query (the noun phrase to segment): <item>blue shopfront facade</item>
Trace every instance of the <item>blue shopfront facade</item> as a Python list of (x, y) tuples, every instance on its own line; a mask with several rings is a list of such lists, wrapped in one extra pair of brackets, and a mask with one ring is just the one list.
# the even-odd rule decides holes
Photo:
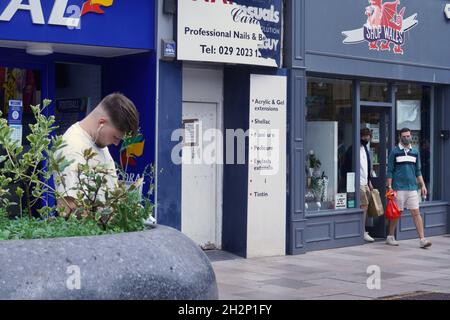
[[(1, 1), (0, 6), (0, 71), (2, 111), (8, 100), (22, 100), (24, 104), (24, 136), (26, 132), (29, 104), (38, 103), (47, 98), (53, 101), (47, 113), (55, 115), (60, 126), (65, 127), (81, 119), (107, 94), (118, 91), (123, 93), (133, 100), (139, 111), (141, 119), (141, 131), (145, 140), (145, 147), (142, 155), (134, 159), (127, 169), (129, 179), (134, 180), (147, 164), (154, 163), (156, 68), (155, 36), (156, 28), (156, 5), (154, 1), (137, 0), (132, 3), (121, 1), (92, 1), (73, 0), (43, 1)], [(118, 163), (120, 162), (119, 148), (111, 148), (113, 156)]]
[[(434, 0), (428, 1), (321, 1), (286, 1), (285, 65), (289, 70), (289, 108), (288, 125), (290, 129), (288, 139), (289, 161), (288, 167), (287, 254), (298, 254), (314, 250), (363, 244), (363, 233), (365, 228), (379, 240), (386, 238), (387, 223), (383, 217), (370, 219), (364, 224), (359, 198), (360, 154), (351, 149), (360, 150), (360, 128), (368, 127), (374, 136), (371, 145), (375, 176), (380, 193), (384, 193), (386, 173), (386, 154), (397, 144), (398, 131), (402, 126), (411, 127), (417, 148), (421, 150), (424, 175), (430, 194), (420, 205), (427, 236), (449, 233), (448, 204), (450, 197), (447, 181), (450, 174), (446, 164), (450, 149), (448, 137), (450, 92), (450, 42), (445, 40), (450, 37), (450, 22), (444, 14), (445, 1)], [(408, 239), (418, 237), (410, 213), (405, 212), (398, 226), (397, 239)], [(321, 162), (315, 167), (310, 157)], [(319, 187), (325, 183), (325, 191)]]

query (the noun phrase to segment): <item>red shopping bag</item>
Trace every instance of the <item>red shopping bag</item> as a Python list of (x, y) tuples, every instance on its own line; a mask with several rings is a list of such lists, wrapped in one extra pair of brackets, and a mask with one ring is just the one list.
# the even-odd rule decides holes
[(386, 208), (385, 215), (388, 220), (396, 220), (400, 218), (401, 214), (395, 199), (396, 199), (397, 194), (396, 192), (392, 190), (388, 190), (386, 193), (386, 197), (388, 201)]

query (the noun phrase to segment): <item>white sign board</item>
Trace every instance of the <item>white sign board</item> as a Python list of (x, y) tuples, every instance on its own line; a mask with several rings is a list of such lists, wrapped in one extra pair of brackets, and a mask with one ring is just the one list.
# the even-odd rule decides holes
[(200, 127), (200, 123), (198, 119), (195, 119), (191, 120), (185, 120), (184, 123), (184, 144), (187, 146), (198, 146), (199, 142), (199, 132), (201, 131)]
[(286, 119), (287, 80), (285, 76), (251, 75), (250, 96), (249, 153), (248, 170), (248, 190), (247, 257), (285, 255), (286, 209)]
[(280, 67), (282, 32), (282, 9), (281, 0), (260, 1), (256, 0), (245, 0), (238, 3), (231, 1), (197, 1), (179, 0), (178, 5), (178, 59), (182, 60), (244, 64), (276, 67)]
[(380, 141), (380, 131), (378, 127), (375, 127), (371, 129), (372, 133), (372, 140), (370, 140), (374, 143), (379, 143)]
[(355, 191), (355, 172), (349, 172), (347, 173), (346, 182), (346, 192), (349, 193), (354, 193)]
[(335, 197), (335, 209), (346, 209), (347, 207), (347, 194), (345, 193), (337, 193)]
[(421, 100), (397, 100), (397, 130), (400, 130), (405, 127), (411, 130), (421, 130)]
[(13, 130), (11, 138), (13, 142), (17, 142), (18, 145), (22, 145), (23, 130), (23, 126), (22, 125), (18, 125), (12, 124), (8, 126)]
[(446, 4), (445, 9), (444, 7), (446, 17), (448, 18), (446, 19), (450, 19), (450, 4)]

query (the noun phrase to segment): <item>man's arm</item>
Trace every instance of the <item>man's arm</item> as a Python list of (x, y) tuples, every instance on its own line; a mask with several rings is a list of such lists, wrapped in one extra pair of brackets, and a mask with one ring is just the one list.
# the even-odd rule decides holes
[(387, 178), (386, 185), (388, 188), (392, 189), (392, 178)]
[(416, 173), (416, 180), (420, 185), (420, 186), (422, 197), (426, 198), (427, 194), (427, 189), (422, 175), (421, 168), (421, 163), (420, 154), (418, 151), (418, 154), (416, 162), (416, 169), (415, 167)]
[(392, 181), (394, 170), (394, 162), (395, 160), (394, 151), (392, 151), (389, 156), (388, 161), (387, 176), (386, 185), (388, 188), (392, 188)]
[(422, 197), (426, 198), (427, 196), (428, 191), (427, 190), (425, 183), (422, 176), (418, 176), (417, 179), (417, 181), (420, 186)]

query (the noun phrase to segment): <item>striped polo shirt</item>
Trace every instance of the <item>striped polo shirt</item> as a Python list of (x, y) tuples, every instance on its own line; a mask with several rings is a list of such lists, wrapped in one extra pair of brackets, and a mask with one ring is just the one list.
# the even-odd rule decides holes
[(395, 190), (399, 190), (414, 191), (418, 189), (416, 177), (422, 176), (421, 169), (419, 152), (415, 149), (410, 147), (406, 148), (400, 144), (394, 148), (394, 149), (389, 156), (387, 174), (387, 178), (393, 178), (392, 187)]

